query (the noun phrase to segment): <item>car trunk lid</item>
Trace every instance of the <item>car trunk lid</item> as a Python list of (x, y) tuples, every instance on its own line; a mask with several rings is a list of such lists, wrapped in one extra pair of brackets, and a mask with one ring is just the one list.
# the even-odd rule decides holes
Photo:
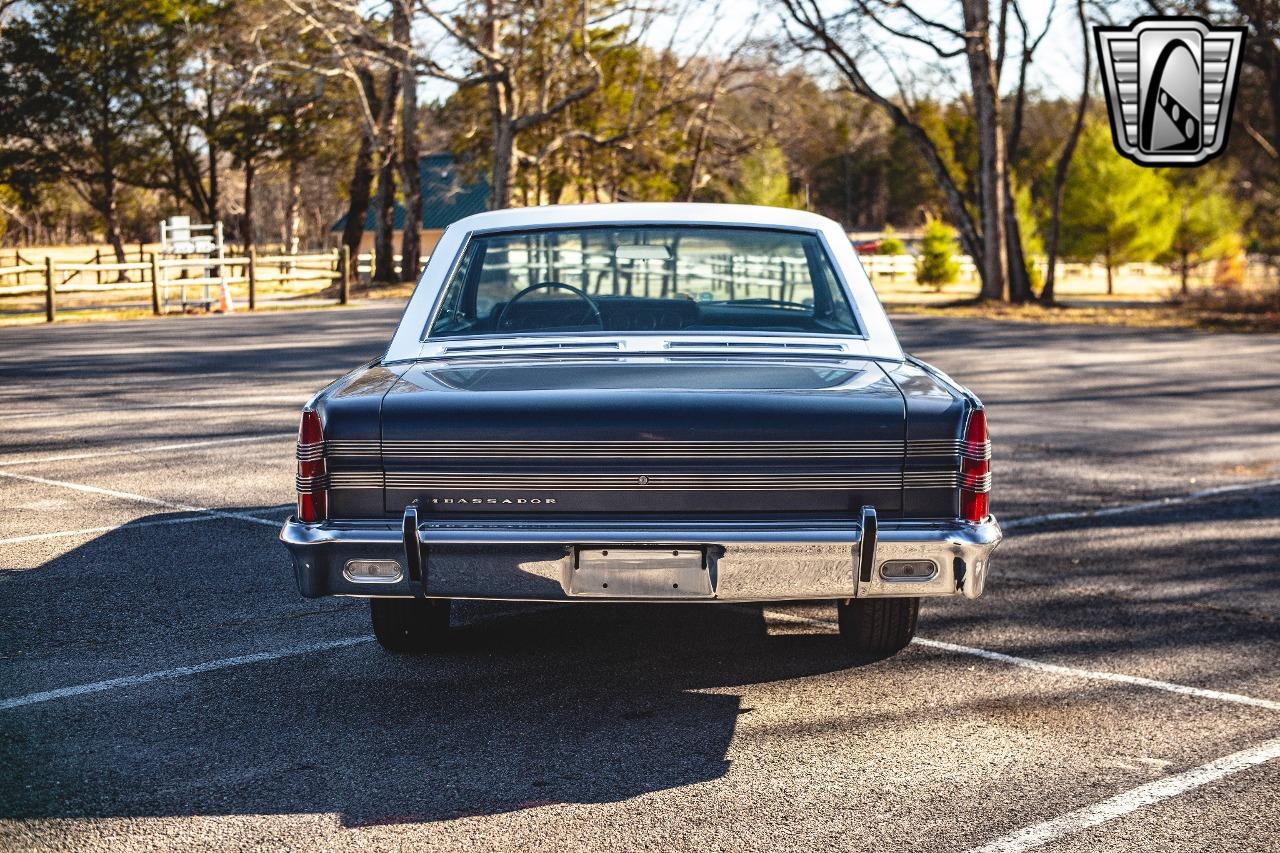
[[(866, 504), (889, 516), (901, 514), (905, 421), (903, 396), (874, 361), (858, 359), (657, 356), (530, 359), (479, 359), (452, 363), (423, 362), (405, 371), (383, 399), (381, 450), (385, 511), (399, 512), (416, 500), (424, 513), (446, 516), (550, 515), (699, 517), (789, 514), (852, 517)], [(332, 489), (345, 487), (340, 463), (330, 473)], [(367, 477), (352, 484), (367, 487)]]

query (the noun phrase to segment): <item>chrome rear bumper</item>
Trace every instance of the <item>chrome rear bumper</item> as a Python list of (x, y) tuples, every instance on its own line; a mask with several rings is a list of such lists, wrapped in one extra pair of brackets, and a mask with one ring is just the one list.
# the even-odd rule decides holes
[[(411, 506), (400, 525), (387, 522), (332, 522), (314, 525), (287, 520), (279, 536), (292, 554), (298, 587), (304, 596), (344, 595), (546, 601), (633, 601), (637, 598), (569, 595), (577, 546), (704, 546), (712, 594), (686, 598), (663, 594), (661, 601), (756, 601), (866, 597), (959, 596), (975, 599), (983, 592), (991, 554), (1003, 538), (994, 516), (982, 523), (879, 521), (869, 508), (857, 522), (737, 522), (659, 525), (639, 523), (609, 525), (498, 521), (420, 521)], [(343, 571), (354, 560), (396, 561), (402, 570), (397, 578), (359, 581)]]

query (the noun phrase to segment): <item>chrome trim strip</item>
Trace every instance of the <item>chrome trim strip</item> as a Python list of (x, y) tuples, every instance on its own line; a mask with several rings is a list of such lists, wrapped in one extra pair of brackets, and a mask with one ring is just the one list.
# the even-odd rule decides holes
[(990, 460), (991, 454), (991, 442), (972, 442), (961, 439), (936, 439), (934, 440), (915, 440), (907, 442), (907, 456), (959, 456), (978, 461)]
[(871, 489), (886, 490), (931, 488), (954, 489), (960, 486), (974, 491), (990, 491), (990, 474), (979, 477), (965, 476), (953, 471), (897, 473), (893, 472), (770, 474), (659, 473), (640, 475), (561, 473), (516, 474), (471, 472), (412, 472), (336, 471), (315, 477), (296, 479), (299, 492), (314, 489), (374, 489), (415, 490), (534, 489), (542, 491), (645, 491), (703, 491), (747, 490), (754, 491)]
[(954, 439), (907, 441), (795, 441), (755, 442), (739, 441), (510, 441), (494, 440), (472, 441), (442, 440), (336, 440), (298, 447), (299, 460), (319, 459), (319, 452), (330, 458), (379, 455), (397, 458), (501, 458), (510, 457), (575, 458), (579, 457), (616, 458), (662, 456), (674, 458), (697, 458), (707, 456), (730, 458), (775, 458), (779, 454), (794, 456), (862, 458), (878, 456), (957, 456), (978, 461), (990, 460), (990, 442), (978, 443)]
[(477, 480), (473, 478), (462, 478), (455, 480), (434, 479), (409, 481), (387, 481), (387, 490), (444, 490), (453, 491), (527, 489), (546, 492), (583, 491), (769, 491), (806, 490), (813, 491), (861, 489), (895, 491), (902, 488), (900, 481), (771, 481), (712, 481), (704, 480), (660, 481), (653, 477), (647, 485), (637, 485), (634, 479), (566, 482), (562, 479), (549, 480)]
[(958, 474), (954, 471), (944, 472), (907, 472), (903, 477), (903, 488), (956, 488)]
[[(843, 344), (833, 344), (805, 342), (801, 343), (777, 342), (752, 342), (748, 348), (755, 350), (772, 350), (846, 353), (846, 349)], [(702, 350), (715, 352), (742, 349), (744, 345), (738, 342), (714, 340), (709, 341), (669, 340), (663, 345), (665, 349), (676, 351), (685, 350)]]
[(829, 458), (858, 459), (875, 458), (893, 462), (902, 455), (898, 452), (873, 450), (867, 451), (835, 450), (796, 450), (780, 448), (772, 452), (764, 451), (705, 450), (700, 452), (660, 451), (623, 452), (600, 448), (584, 448), (580, 450), (565, 448), (536, 451), (463, 450), (455, 451), (407, 451), (389, 452), (383, 455), (389, 459), (453, 459), (476, 458), (492, 459), (511, 458), (515, 459), (544, 458), (564, 459), (593, 458), (622, 460), (659, 458), (666, 459), (743, 459), (776, 460), (779, 453), (794, 458)]
[(298, 461), (315, 461), (324, 458), (326, 450), (325, 441), (310, 443), (298, 443), (296, 447), (296, 457)]
[(899, 457), (903, 451), (903, 443), (899, 441), (758, 442), (698, 441), (643, 442), (621, 441), (576, 442), (572, 441), (388, 441), (383, 444), (383, 456), (401, 458), (469, 457), (501, 458), (506, 457), (578, 458), (582, 457), (605, 458), (652, 457), (687, 458), (715, 457), (720, 458), (763, 458), (776, 459), (778, 455), (820, 457)]
[(328, 475), (324, 474), (314, 476), (306, 477), (299, 475), (295, 476), (295, 490), (300, 494), (313, 494), (325, 491), (328, 486)]
[[(618, 341), (591, 342), (585, 341), (577, 341), (554, 343), (471, 343), (483, 336), (469, 336), (462, 339), (468, 342), (462, 345), (444, 345), (441, 351), (442, 356), (514, 353), (522, 353), (530, 351), (583, 352), (620, 351), (623, 345)], [(491, 335), (501, 341), (507, 336)]]
[(348, 455), (363, 456), (367, 455), (376, 456), (380, 455), (382, 451), (382, 443), (378, 440), (329, 440), (324, 443), (326, 455), (330, 457)]

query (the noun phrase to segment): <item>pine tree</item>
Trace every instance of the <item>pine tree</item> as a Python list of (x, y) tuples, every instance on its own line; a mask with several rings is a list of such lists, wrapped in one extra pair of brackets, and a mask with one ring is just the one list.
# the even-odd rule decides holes
[(944, 285), (955, 281), (959, 273), (959, 265), (955, 258), (957, 247), (955, 230), (937, 218), (929, 217), (923, 233), (921, 255), (917, 262), (917, 281), (940, 291)]
[(1178, 210), (1177, 224), (1170, 247), (1161, 260), (1169, 260), (1180, 274), (1181, 294), (1188, 294), (1190, 273), (1207, 262), (1227, 258), (1240, 252), (1238, 231), (1243, 217), (1238, 205), (1223, 192), (1223, 188), (1230, 186), (1230, 175), (1222, 167), (1211, 167), (1175, 172), (1170, 175), (1173, 201)]
[(1064, 257), (1086, 262), (1101, 258), (1107, 269), (1107, 294), (1113, 293), (1113, 272), (1121, 264), (1153, 260), (1170, 248), (1178, 223), (1178, 207), (1171, 197), (1169, 182), (1162, 171), (1137, 165), (1125, 159), (1114, 150), (1109, 129), (1104, 122), (1094, 122), (1085, 130), (1066, 191), (1061, 220), (1061, 252)]
[(904, 244), (901, 239), (897, 237), (895, 230), (890, 226), (886, 225), (883, 234), (884, 234), (876, 250), (876, 254), (881, 255), (901, 255), (906, 254), (906, 249)]
[(784, 153), (775, 143), (767, 142), (743, 160), (741, 167), (740, 185), (734, 195), (734, 201), (739, 203), (792, 208), (799, 207), (797, 200), (789, 191), (788, 165)]

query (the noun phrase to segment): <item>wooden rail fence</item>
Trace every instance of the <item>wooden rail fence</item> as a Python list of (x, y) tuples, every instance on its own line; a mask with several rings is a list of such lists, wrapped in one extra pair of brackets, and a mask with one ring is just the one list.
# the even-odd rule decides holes
[[(63, 262), (47, 256), (38, 262), (15, 253), (12, 264), (0, 267), (0, 311), (4, 310), (4, 299), (43, 295), (46, 322), (55, 321), (61, 297), (73, 294), (115, 293), (149, 291), (152, 313), (165, 314), (173, 292), (178, 292), (180, 305), (216, 302), (222, 283), (246, 293), (248, 310), (255, 310), (265, 291), (297, 297), (297, 285), (310, 286), (322, 292), (333, 288), (332, 300), (345, 305), (350, 301), (351, 280), (356, 273), (346, 248), (324, 253), (301, 255), (258, 255), (252, 249), (247, 256), (165, 258), (153, 253), (125, 263), (104, 262), (98, 252), (92, 262)], [(188, 289), (213, 290), (213, 299), (186, 299)], [(79, 311), (115, 307), (82, 303), (75, 306)]]

